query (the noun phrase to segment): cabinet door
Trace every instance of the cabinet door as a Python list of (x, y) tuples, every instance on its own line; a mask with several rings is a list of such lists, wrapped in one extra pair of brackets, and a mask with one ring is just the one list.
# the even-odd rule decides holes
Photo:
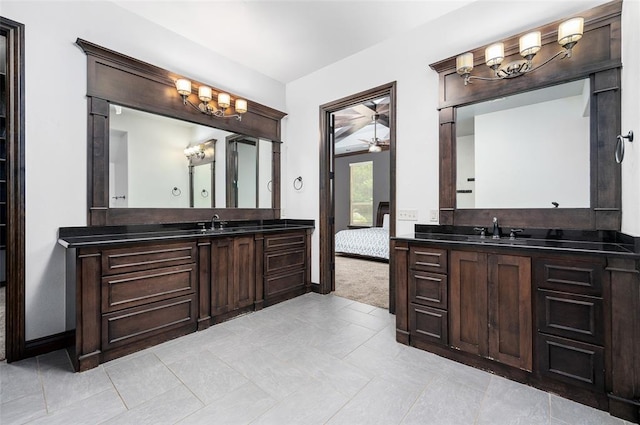
[(503, 255), (488, 255), (488, 261), (489, 279), (488, 283), (489, 293), (489, 357), (512, 366), (531, 371), (532, 361), (532, 324), (531, 291), (531, 259), (526, 257)]
[(254, 235), (249, 236), (234, 238), (233, 258), (234, 262), (234, 308), (240, 308), (252, 305), (255, 299), (255, 258)]
[(449, 316), (451, 329), (450, 336), (450, 344), (464, 351), (480, 355), (486, 356), (488, 352), (487, 339), (487, 258), (486, 254), (476, 252), (456, 251), (451, 251), (450, 296)]
[(234, 293), (233, 286), (234, 278), (233, 274), (234, 270), (233, 263), (234, 256), (233, 249), (233, 239), (227, 238), (223, 239), (215, 239), (212, 241), (211, 254), (211, 314), (213, 316), (225, 313), (233, 309), (234, 299)]

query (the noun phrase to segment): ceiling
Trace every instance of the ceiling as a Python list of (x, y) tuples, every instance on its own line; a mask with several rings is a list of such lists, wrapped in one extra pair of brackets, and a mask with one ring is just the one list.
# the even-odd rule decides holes
[(387, 96), (381, 98), (361, 103), (334, 113), (334, 124), (335, 128), (334, 139), (334, 154), (338, 155), (358, 153), (366, 153), (371, 145), (374, 144), (384, 147), (389, 145), (390, 130), (389, 126), (390, 98)]
[(465, 5), (475, 0), (414, 0), (410, 1), (368, 0), (343, 1), (337, 0), (293, 0), (283, 1), (261, 0), (238, 0), (232, 1), (208, 0), (175, 1), (161, 0), (111, 0), (116, 4), (240, 64), (260, 72), (280, 82), (288, 83), (392, 37), (422, 25)]

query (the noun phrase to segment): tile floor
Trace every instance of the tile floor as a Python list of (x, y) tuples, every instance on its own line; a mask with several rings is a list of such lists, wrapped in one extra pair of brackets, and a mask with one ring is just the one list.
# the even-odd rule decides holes
[(0, 420), (1, 424), (248, 424), (456, 424), (585, 425), (626, 424), (622, 420), (551, 394), (498, 377), (395, 342), (393, 317), (385, 310), (331, 295), (327, 297), (311, 293), (300, 297), (102, 365), (87, 372), (73, 373), (66, 352), (60, 351), (10, 364), (0, 363)]

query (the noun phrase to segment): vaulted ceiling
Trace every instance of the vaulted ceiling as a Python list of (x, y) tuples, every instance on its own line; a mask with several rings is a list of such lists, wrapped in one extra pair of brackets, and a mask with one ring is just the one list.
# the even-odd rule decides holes
[(225, 57), (284, 83), (290, 82), (392, 37), (422, 25), (474, 1), (470, 0), (414, 0), (410, 1), (368, 0), (345, 1), (329, 0), (293, 0), (283, 1), (261, 0), (239, 0), (231, 1), (209, 0), (173, 1), (161, 0), (112, 0), (117, 5), (160, 25)]

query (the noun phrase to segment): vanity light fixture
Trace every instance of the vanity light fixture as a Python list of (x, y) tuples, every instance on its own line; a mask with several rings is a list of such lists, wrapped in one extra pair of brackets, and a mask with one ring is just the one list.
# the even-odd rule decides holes
[(494, 81), (513, 78), (532, 72), (542, 67), (558, 57), (562, 59), (566, 57), (570, 58), (572, 54), (572, 49), (578, 41), (582, 38), (584, 25), (584, 18), (576, 17), (563, 22), (558, 26), (558, 43), (564, 48), (537, 66), (533, 65), (532, 60), (536, 54), (542, 47), (540, 31), (529, 32), (519, 38), (519, 52), (524, 59), (512, 62), (503, 67), (500, 66), (505, 57), (503, 42), (493, 44), (485, 49), (485, 64), (495, 71), (495, 77), (483, 77), (470, 75), (474, 65), (474, 57), (472, 52), (465, 53), (456, 57), (456, 70), (459, 75), (464, 78), (464, 85), (468, 84), (474, 79)]
[(184, 149), (184, 153), (186, 157), (190, 160), (195, 158), (198, 159), (203, 159), (205, 156), (204, 146), (201, 144), (193, 146), (190, 146)]
[(235, 118), (240, 121), (241, 115), (247, 112), (247, 100), (239, 98), (235, 100), (235, 114), (225, 114), (226, 110), (231, 106), (231, 96), (227, 93), (221, 92), (217, 93), (217, 107), (213, 105), (212, 101), (213, 97), (213, 92), (212, 88), (204, 85), (198, 87), (198, 97), (201, 102), (197, 106), (187, 99), (191, 94), (191, 81), (182, 78), (175, 81), (176, 90), (182, 97), (184, 105), (189, 105), (201, 112), (208, 115), (220, 118)]

